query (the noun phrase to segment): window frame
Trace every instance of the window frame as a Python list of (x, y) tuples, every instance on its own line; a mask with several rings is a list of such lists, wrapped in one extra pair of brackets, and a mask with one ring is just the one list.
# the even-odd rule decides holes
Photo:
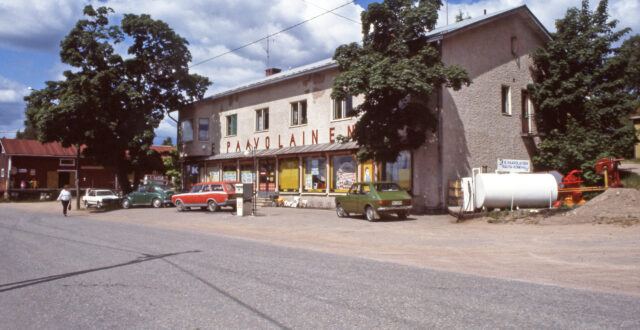
[[(186, 143), (193, 142), (194, 140), (193, 120), (191, 119), (186, 119), (179, 122), (179, 133), (178, 135), (179, 143)], [(184, 137), (184, 129), (183, 124), (188, 122), (189, 123), (191, 131), (191, 139), (189, 140), (185, 140)]]
[[(265, 132), (269, 130), (269, 109), (267, 106), (266, 108), (256, 109), (255, 112), (255, 132)], [(262, 122), (262, 128), (261, 130), (259, 126), (261, 120)]]
[[(210, 135), (209, 137), (209, 132), (210, 122), (209, 118), (199, 118), (198, 121), (198, 141), (209, 141)], [(206, 119), (206, 137), (204, 138), (202, 138), (201, 133), (202, 132), (201, 127), (203, 121), (205, 121)]]
[[(331, 119), (335, 121), (340, 120), (351, 119), (349, 118), (355, 117), (355, 113), (353, 109), (353, 96), (349, 95), (344, 99), (333, 99), (332, 106), (332, 117)], [(336, 117), (338, 105), (340, 109), (340, 117)], [(347, 110), (347, 105), (350, 104), (350, 108), (351, 109)]]
[[(534, 118), (535, 116), (533, 107), (533, 103), (529, 94), (527, 90), (523, 89), (521, 93), (521, 103), (522, 119), (521, 117), (522, 123), (522, 133), (527, 134), (533, 134)], [(525, 122), (527, 129), (525, 131)]]
[[(311, 155), (302, 157), (302, 180), (301, 185), (303, 193), (322, 193), (326, 192), (327, 185), (329, 184), (328, 180), (327, 171), (326, 164), (327, 166), (327, 159), (323, 156), (318, 156)], [(324, 177), (324, 187), (307, 189), (306, 186), (306, 176), (309, 175), (320, 177)], [(323, 163), (322, 166), (318, 166), (319, 170), (317, 176), (311, 173), (307, 173), (307, 170), (311, 168), (307, 168), (307, 160), (311, 161), (315, 159)]]
[[(76, 165), (75, 160), (76, 162), (75, 158), (59, 158), (59, 166), (67, 166), (69, 167), (74, 166)], [(69, 161), (71, 163), (65, 163), (65, 161)]]
[(511, 90), (510, 86), (505, 85), (501, 85), (501, 114), (507, 116), (511, 116), (512, 114)]
[(346, 157), (350, 156), (353, 160), (354, 168), (354, 176), (352, 185), (357, 182), (358, 172), (358, 165), (356, 155), (349, 153), (340, 153), (336, 154), (331, 154), (329, 158), (329, 188), (331, 193), (347, 193), (350, 189), (336, 189), (336, 176), (334, 173), (336, 170), (334, 165), (334, 161), (336, 157)]
[[(236, 114), (232, 114), (228, 115), (225, 116), (226, 120), (226, 125), (225, 136), (228, 137), (236, 136), (237, 134), (237, 112)], [(235, 116), (235, 128), (234, 126), (232, 131), (231, 123), (233, 123), (232, 117), (233, 119)]]
[[(308, 107), (307, 100), (306, 99), (297, 101), (290, 103), (290, 127), (304, 126), (308, 124)], [(300, 104), (304, 104), (304, 118), (301, 117), (302, 112)], [(294, 124), (294, 106), (297, 113), (297, 119)]]

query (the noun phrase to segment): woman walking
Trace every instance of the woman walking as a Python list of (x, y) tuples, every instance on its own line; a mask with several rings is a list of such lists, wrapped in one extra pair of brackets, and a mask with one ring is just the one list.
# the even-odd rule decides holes
[(70, 202), (72, 197), (71, 193), (69, 189), (69, 185), (64, 185), (63, 189), (60, 193), (57, 199), (57, 200), (61, 201), (62, 205), (63, 211), (64, 216), (67, 216), (67, 209), (70, 209)]

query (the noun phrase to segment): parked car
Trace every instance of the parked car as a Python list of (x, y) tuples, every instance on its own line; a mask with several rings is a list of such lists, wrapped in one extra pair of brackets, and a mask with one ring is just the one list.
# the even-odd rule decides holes
[(112, 207), (116, 207), (120, 205), (120, 198), (113, 191), (104, 189), (87, 189), (86, 194), (82, 197), (83, 207), (88, 208), (94, 206), (99, 209), (105, 207), (107, 208)]
[(195, 184), (189, 193), (176, 194), (171, 197), (178, 211), (183, 211), (192, 207), (198, 207), (205, 208), (212, 212), (218, 211), (220, 207), (229, 206), (235, 210), (236, 207), (235, 182), (208, 182)]
[(352, 213), (363, 213), (369, 221), (374, 221), (382, 215), (391, 214), (395, 213), (400, 219), (405, 219), (410, 212), (412, 200), (410, 195), (396, 183), (390, 182), (363, 182), (359, 183), (354, 183), (347, 194), (343, 196), (337, 196), (335, 199), (337, 216), (341, 217), (345, 217)]
[(123, 197), (121, 204), (123, 208), (127, 209), (133, 206), (151, 206), (158, 208), (163, 206), (172, 205), (171, 197), (175, 192), (168, 187), (161, 184), (147, 184), (139, 186), (137, 191), (132, 192)]

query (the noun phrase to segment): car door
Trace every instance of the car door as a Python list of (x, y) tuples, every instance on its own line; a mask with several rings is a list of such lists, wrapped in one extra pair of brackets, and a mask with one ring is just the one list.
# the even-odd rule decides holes
[(371, 192), (372, 194), (372, 188), (370, 183), (362, 183), (360, 188), (359, 190), (359, 194), (357, 200), (357, 204), (356, 209), (357, 207), (357, 212), (363, 213), (365, 209), (365, 206), (371, 201), (372, 197)]
[(212, 192), (212, 196), (218, 205), (225, 202), (227, 198), (227, 194), (224, 190), (222, 184), (212, 184), (211, 187)]
[(197, 199), (196, 203), (202, 205), (206, 205), (208, 199), (211, 195), (211, 185), (207, 184), (203, 185), (202, 185), (201, 191), (197, 194)]
[(343, 209), (347, 212), (355, 212), (357, 198), (359, 197), (359, 189), (360, 185), (358, 184), (353, 184), (345, 197), (342, 202)]
[(132, 204), (137, 205), (139, 205), (144, 204), (144, 200), (143, 196), (144, 188), (143, 186), (139, 186), (137, 191), (135, 191), (130, 194), (131, 198)]

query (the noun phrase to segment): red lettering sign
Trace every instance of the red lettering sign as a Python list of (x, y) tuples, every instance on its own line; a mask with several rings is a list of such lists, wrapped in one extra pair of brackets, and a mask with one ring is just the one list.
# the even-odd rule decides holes
[(293, 132), (291, 135), (290, 144), (290, 148), (293, 144), (293, 146), (296, 146), (295, 138)]
[(230, 141), (227, 141), (227, 151), (225, 152), (229, 153), (229, 150), (231, 143)]
[(314, 132), (312, 129), (312, 139), (311, 143), (314, 144), (318, 144), (318, 132), (317, 128)]
[(280, 135), (278, 135), (278, 142), (279, 148), (282, 148), (283, 146), (281, 143)]
[(303, 130), (302, 135), (302, 145), (306, 144), (305, 143), (305, 134)]
[(237, 141), (236, 152), (241, 152), (241, 148), (239, 142), (240, 141)]
[(251, 149), (251, 145), (249, 140), (247, 140), (246, 147), (245, 151), (246, 150), (250, 150)]
[(268, 150), (270, 146), (270, 137), (267, 136), (265, 139), (265, 148)]
[(334, 143), (335, 142), (334, 137), (334, 132), (335, 128), (334, 127), (330, 127), (329, 130), (329, 139), (330, 143)]
[(349, 137), (351, 136), (354, 129), (355, 128), (354, 125), (349, 125), (347, 128), (347, 136)]
[(253, 139), (254, 141), (254, 149), (257, 149), (259, 142), (259, 138), (260, 140), (259, 136), (256, 140), (255, 136)]

